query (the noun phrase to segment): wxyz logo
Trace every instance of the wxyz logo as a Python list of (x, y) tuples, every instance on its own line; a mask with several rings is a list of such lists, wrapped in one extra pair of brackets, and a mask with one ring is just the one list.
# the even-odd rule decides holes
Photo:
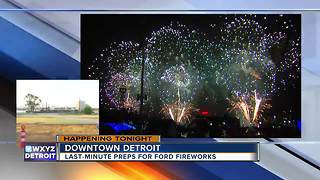
[(55, 146), (32, 146), (32, 152), (55, 152)]

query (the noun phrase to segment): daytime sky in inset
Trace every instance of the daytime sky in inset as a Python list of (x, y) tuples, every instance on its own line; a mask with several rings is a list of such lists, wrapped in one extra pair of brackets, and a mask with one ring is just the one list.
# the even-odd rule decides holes
[(94, 108), (99, 108), (99, 80), (17, 80), (17, 107), (19, 108), (24, 107), (25, 103), (25, 99), (24, 99), (27, 94), (32, 94), (38, 96), (42, 101), (42, 106), (48, 105), (52, 107), (52, 106), (57, 107), (76, 107), (76, 102), (80, 99), (90, 106)]

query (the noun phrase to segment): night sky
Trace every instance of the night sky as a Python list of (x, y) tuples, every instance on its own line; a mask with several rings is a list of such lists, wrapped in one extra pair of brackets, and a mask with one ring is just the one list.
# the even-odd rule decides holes
[[(200, 15), (182, 15), (176, 14), (172, 15), (168, 14), (160, 15), (153, 14), (145, 15), (134, 14), (124, 15), (116, 15), (86, 14), (81, 16), (81, 58), (84, 59), (82, 69), (82, 75), (88, 74), (85, 67), (87, 62), (90, 64), (90, 60), (96, 57), (104, 47), (108, 46), (111, 42), (132, 41), (139, 42), (144, 40), (153, 31), (172, 22), (178, 21), (192, 28), (206, 32), (210, 31), (209, 24), (216, 24), (217, 27), (228, 20), (224, 18), (243, 17), (246, 15), (233, 14), (227, 15), (223, 14), (207, 15), (204, 14)], [(261, 25), (268, 26), (267, 32), (280, 31), (286, 32), (289, 38), (294, 39), (301, 36), (301, 14), (279, 16), (278, 14), (274, 15), (270, 14), (265, 15), (263, 14), (257, 15), (254, 17), (250, 17), (257, 20)], [(293, 27), (286, 29), (283, 28), (283, 21), (287, 21), (292, 20)], [(265, 20), (264, 17), (268, 17)]]

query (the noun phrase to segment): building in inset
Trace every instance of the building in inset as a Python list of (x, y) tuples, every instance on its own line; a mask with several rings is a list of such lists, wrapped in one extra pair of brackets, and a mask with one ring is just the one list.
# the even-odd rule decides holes
[(79, 112), (83, 111), (86, 105), (85, 101), (83, 101), (80, 99), (79, 99), (76, 104), (76, 107)]

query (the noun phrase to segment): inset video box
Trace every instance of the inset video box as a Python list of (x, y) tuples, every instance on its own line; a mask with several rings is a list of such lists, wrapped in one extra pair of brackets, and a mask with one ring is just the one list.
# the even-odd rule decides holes
[(259, 161), (259, 143), (255, 142), (196, 142), (172, 142), (160, 141), (160, 136), (146, 135), (137, 136), (125, 135), (107, 135), (103, 136), (57, 136), (57, 143), (26, 144), (25, 149), (25, 161), (86, 161), (84, 162), (95, 161)]

